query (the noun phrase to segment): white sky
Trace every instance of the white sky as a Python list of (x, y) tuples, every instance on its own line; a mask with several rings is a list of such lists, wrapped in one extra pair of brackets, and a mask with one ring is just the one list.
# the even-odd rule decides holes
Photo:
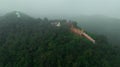
[(81, 15), (79, 14), (85, 15), (83, 14), (88, 15), (94, 15), (98, 14), (101, 15), (105, 15), (115, 17), (120, 17), (120, 0), (0, 0), (0, 12), (1, 14), (4, 13), (12, 11), (17, 10), (30, 14), (35, 16), (44, 15), (65, 15), (63, 14), (68, 15)]

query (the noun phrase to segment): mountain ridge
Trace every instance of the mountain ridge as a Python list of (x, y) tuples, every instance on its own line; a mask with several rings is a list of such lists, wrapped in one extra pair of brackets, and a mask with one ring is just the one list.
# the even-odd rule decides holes
[[(0, 64), (1, 67), (88, 67), (86, 66), (93, 67), (114, 67), (119, 66), (119, 59), (120, 54), (118, 54), (117, 49), (114, 48), (107, 42), (106, 37), (102, 36), (100, 36), (87, 32), (90, 35), (94, 38), (97, 42), (98, 43), (94, 44), (88, 41), (87, 39), (76, 35), (70, 31), (69, 25), (67, 25), (65, 20), (60, 20), (54, 19), (56, 20), (50, 20), (46, 18), (44, 19), (27, 19), (23, 18), (19, 20), (13, 19), (15, 20), (13, 20), (6, 18), (5, 19), (0, 21)], [(57, 27), (53, 25), (50, 24), (53, 22), (61, 22), (61, 26), (59, 27)], [(73, 20), (73, 24), (77, 27), (79, 28), (75, 22)]]

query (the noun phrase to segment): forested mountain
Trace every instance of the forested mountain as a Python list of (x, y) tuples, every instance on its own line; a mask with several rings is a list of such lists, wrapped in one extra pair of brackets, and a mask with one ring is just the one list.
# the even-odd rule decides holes
[[(47, 18), (43, 19), (36, 19), (29, 16), (23, 13), (19, 12), (20, 13), (12, 12), (0, 17), (0, 67), (118, 67), (120, 66), (119, 61), (120, 63), (120, 52), (118, 47), (112, 47), (112, 45), (108, 43), (108, 42), (105, 36), (95, 34), (87, 32), (88, 34), (96, 40), (96, 44), (94, 44), (87, 40), (87, 39), (80, 36), (76, 35), (70, 31), (69, 27), (66, 23), (66, 20), (48, 20)], [(51, 24), (53, 22), (61, 22), (61, 26), (59, 27), (57, 27)], [(19, 17), (17, 16), (18, 14), (19, 16)], [(77, 24), (76, 27), (78, 27)]]

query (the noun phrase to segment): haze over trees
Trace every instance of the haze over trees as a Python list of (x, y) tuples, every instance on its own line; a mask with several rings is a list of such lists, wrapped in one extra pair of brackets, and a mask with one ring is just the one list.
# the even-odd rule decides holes
[(119, 32), (120, 28), (120, 25), (119, 27), (120, 23), (120, 19), (112, 18), (111, 17), (96, 15), (98, 16), (87, 16), (81, 17), (83, 16), (79, 17), (73, 18), (74, 20), (78, 21), (78, 25), (82, 27), (86, 30), (90, 32), (91, 32), (101, 35), (105, 35), (110, 43), (114, 45), (116, 45), (120, 46), (120, 40), (119, 42), (120, 38), (120, 30)]
[[(78, 24), (78, 26), (82, 27), (84, 31), (85, 30), (89, 32), (94, 33), (98, 35), (102, 35), (105, 36), (108, 40), (108, 42), (116, 46), (116, 45), (119, 46), (120, 46), (120, 40), (119, 42), (120, 38), (120, 30), (119, 32), (120, 28), (120, 25), (119, 27), (120, 23), (120, 19), (106, 16), (100, 15), (95, 15), (91, 16), (93, 15), (89, 16), (85, 15), (82, 15), (78, 16), (64, 16), (62, 17), (69, 20), (73, 20), (77, 22)], [(51, 19), (59, 18), (59, 16), (54, 16), (56, 17), (48, 17)]]
[[(69, 27), (66, 23), (66, 20), (58, 20), (56, 19), (52, 20), (46, 19), (48, 18), (42, 19), (38, 18), (38, 19), (33, 18), (25, 14), (20, 12), (20, 16), (19, 19), (16, 15), (16, 12), (12, 12), (0, 17), (0, 67), (118, 67), (120, 66), (119, 61), (120, 63), (120, 52), (118, 47), (114, 47), (110, 44), (108, 42), (107, 38), (104, 36), (91, 33), (86, 31), (88, 34), (96, 40), (96, 44), (91, 43), (91, 42), (84, 38), (76, 35), (70, 31)], [(57, 27), (53, 25), (51, 25), (51, 22), (54, 22), (57, 21), (61, 22), (61, 26), (59, 27)], [(77, 25), (76, 23), (76, 27), (81, 28)]]

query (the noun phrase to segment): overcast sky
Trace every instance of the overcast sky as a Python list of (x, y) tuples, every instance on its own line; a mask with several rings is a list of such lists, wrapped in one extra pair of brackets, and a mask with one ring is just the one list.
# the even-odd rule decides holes
[(24, 12), (35, 16), (44, 15), (82, 15), (80, 14), (85, 15), (83, 14), (88, 15), (94, 15), (98, 14), (101, 15), (105, 15), (113, 17), (120, 17), (120, 0), (0, 0), (0, 13), (4, 13), (16, 10)]

